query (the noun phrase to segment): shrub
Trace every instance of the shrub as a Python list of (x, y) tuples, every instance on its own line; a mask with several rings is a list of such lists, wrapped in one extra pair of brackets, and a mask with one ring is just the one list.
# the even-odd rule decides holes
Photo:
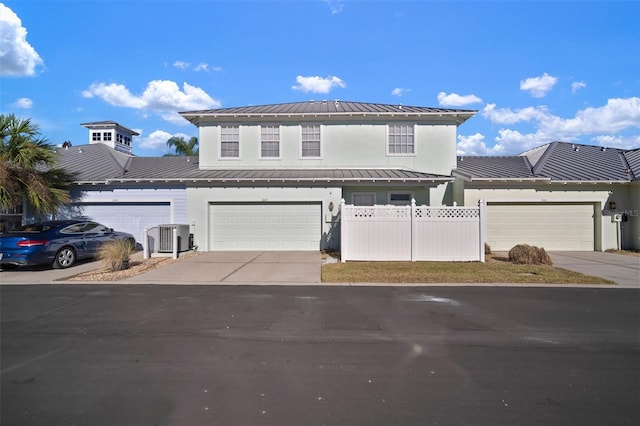
[(101, 245), (97, 253), (97, 258), (102, 261), (106, 268), (109, 268), (111, 272), (127, 269), (129, 266), (130, 256), (133, 252), (133, 246), (129, 240), (113, 240)]
[(518, 264), (539, 264), (552, 265), (553, 263), (551, 259), (544, 249), (538, 247), (525, 244), (520, 244), (513, 247), (508, 254), (509, 261)]

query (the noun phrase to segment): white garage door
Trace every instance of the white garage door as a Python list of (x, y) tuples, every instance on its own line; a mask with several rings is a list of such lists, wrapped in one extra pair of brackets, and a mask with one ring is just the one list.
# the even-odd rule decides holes
[(507, 251), (517, 244), (527, 244), (545, 248), (545, 250), (570, 251), (594, 251), (594, 204), (526, 204), (522, 203), (512, 204), (491, 204), (487, 205), (487, 242), (493, 251)]
[(321, 237), (321, 207), (319, 203), (302, 204), (298, 203), (248, 203), (246, 204), (210, 204), (209, 220), (210, 236), (209, 250), (319, 250)]
[(170, 209), (170, 204), (166, 202), (132, 203), (116, 203), (106, 202), (104, 203), (80, 203), (74, 206), (74, 211), (82, 216), (103, 224), (116, 230), (133, 234), (139, 243), (143, 242), (144, 229), (162, 224), (170, 223), (171, 218)]

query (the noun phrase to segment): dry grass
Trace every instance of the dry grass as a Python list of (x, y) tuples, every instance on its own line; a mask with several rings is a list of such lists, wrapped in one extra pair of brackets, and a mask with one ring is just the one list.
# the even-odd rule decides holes
[(526, 244), (520, 244), (513, 247), (508, 253), (509, 262), (510, 261), (517, 264), (538, 265), (553, 265), (553, 262), (547, 253), (544, 248), (540, 248), (535, 246), (531, 246)]
[(495, 256), (487, 256), (487, 261), (483, 263), (479, 262), (353, 262), (326, 264), (322, 266), (322, 282), (334, 282), (409, 283), (535, 283), (578, 284), (615, 284), (611, 281), (545, 265), (512, 264), (507, 258)]
[(102, 244), (98, 249), (96, 256), (98, 260), (102, 261), (104, 266), (112, 272), (119, 271), (130, 267), (130, 256), (133, 254), (134, 248), (130, 242), (126, 240), (114, 240)]
[(640, 250), (623, 250), (609, 249), (605, 251), (608, 253), (616, 254), (640, 257)]

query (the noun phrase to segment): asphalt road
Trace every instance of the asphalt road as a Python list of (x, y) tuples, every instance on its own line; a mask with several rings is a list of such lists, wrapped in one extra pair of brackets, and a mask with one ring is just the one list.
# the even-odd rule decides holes
[(10, 425), (404, 425), (640, 425), (640, 289), (437, 287), (338, 287), (54, 285), (39, 286), (0, 286), (1, 329), (0, 354), (1, 425)]

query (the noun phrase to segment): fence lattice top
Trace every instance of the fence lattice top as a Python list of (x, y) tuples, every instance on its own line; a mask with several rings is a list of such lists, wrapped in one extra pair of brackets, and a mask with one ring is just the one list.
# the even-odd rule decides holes
[[(378, 219), (410, 219), (412, 214), (412, 206), (355, 206), (345, 205), (341, 213), (342, 217), (356, 220), (361, 219), (373, 218)], [(421, 218), (430, 219), (450, 219), (452, 220), (464, 218), (478, 218), (480, 213), (478, 207), (443, 207), (415, 206), (413, 216), (417, 219)]]

